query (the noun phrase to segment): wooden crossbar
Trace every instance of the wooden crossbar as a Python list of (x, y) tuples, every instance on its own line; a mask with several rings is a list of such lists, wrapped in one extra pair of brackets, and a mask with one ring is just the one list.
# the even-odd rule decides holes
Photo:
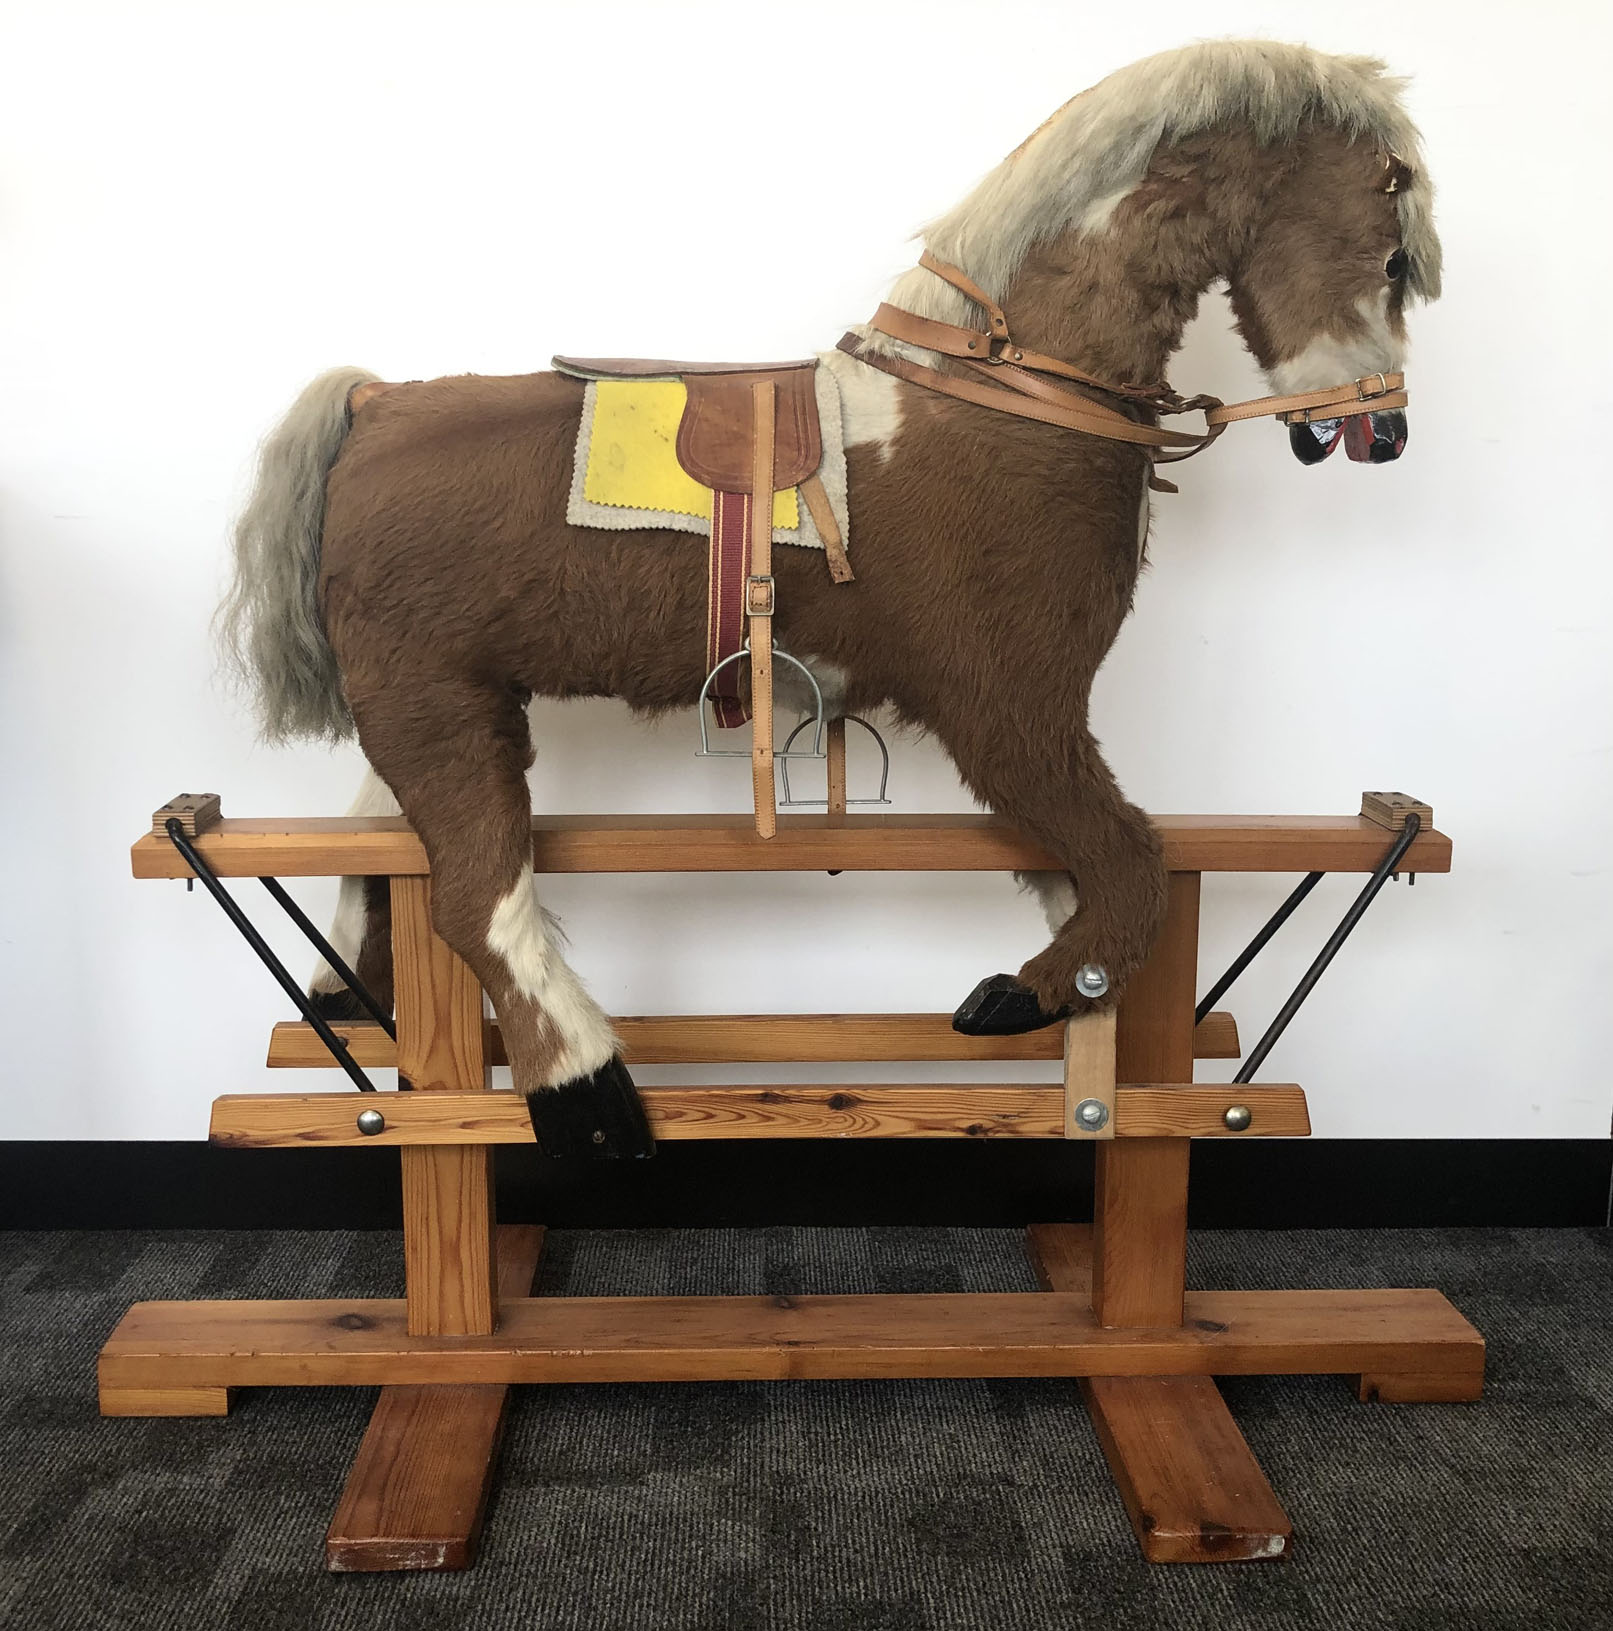
[[(924, 1084), (639, 1086), (656, 1139), (855, 1137), (1064, 1138), (1066, 1134), (1064, 1084)], [(523, 1097), (511, 1092), (413, 1092), (372, 1095), (353, 1092), (227, 1095), (214, 1100), (209, 1141), (232, 1148), (352, 1145), (473, 1145), (532, 1142), (533, 1132)], [(1114, 1137), (1307, 1136), (1310, 1130), (1304, 1091), (1294, 1084), (1130, 1084), (1117, 1087)], [(1233, 1105), (1251, 1110), (1248, 1126), (1230, 1130), (1224, 1119)], [(385, 1126), (369, 1135), (356, 1125), (361, 1112), (381, 1115)]]
[[(630, 1016), (612, 1019), (629, 1064), (945, 1062), (1059, 1061), (1064, 1056), (1063, 1028), (1054, 1026), (1016, 1036), (967, 1036), (953, 1030), (951, 1014), (865, 1014), (709, 1015)], [(309, 1024), (287, 1020), (273, 1026), (266, 1062), (270, 1068), (328, 1068), (334, 1060)], [(341, 1022), (332, 1027), (358, 1063), (370, 1070), (396, 1067), (397, 1045), (374, 1022)], [(1234, 1015), (1217, 1010), (1196, 1025), (1193, 1052), (1198, 1059), (1237, 1059), (1241, 1053)], [(501, 1033), (495, 1021), (488, 1036), (489, 1062), (508, 1065)]]
[[(534, 821), (534, 865), (539, 873), (764, 871), (963, 871), (1056, 870), (1059, 862), (994, 817), (962, 814), (913, 816), (795, 816), (779, 818), (776, 837), (760, 840), (747, 816), (545, 816)], [(1165, 816), (1155, 817), (1168, 867), (1175, 872), (1370, 872), (1386, 851), (1385, 827), (1360, 816)], [(421, 875), (429, 870), (422, 843), (400, 818), (224, 819), (197, 839), (200, 853), (221, 876)], [(184, 878), (189, 867), (168, 841), (146, 834), (131, 849), (137, 878)], [(1402, 861), (1407, 873), (1449, 871), (1452, 844), (1432, 829), (1417, 837)]]

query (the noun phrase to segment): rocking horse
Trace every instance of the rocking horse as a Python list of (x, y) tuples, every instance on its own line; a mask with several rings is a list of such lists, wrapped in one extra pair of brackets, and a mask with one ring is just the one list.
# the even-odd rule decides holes
[[(754, 366), (559, 360), (555, 372), (389, 384), (351, 368), (315, 380), (269, 440), (237, 537), (237, 578), (222, 618), (272, 738), (356, 735), (379, 780), (361, 809), (389, 790), (430, 858), (432, 923), (489, 993), (539, 1143), (549, 1155), (645, 1156), (654, 1145), (611, 1024), (561, 956), (535, 891), (531, 847), (529, 698), (610, 695), (648, 713), (713, 701), (721, 725), (754, 710), (758, 830), (770, 831), (773, 790), (771, 654), (776, 644), (809, 672), (831, 715), (885, 708), (940, 740), (970, 790), (1059, 865), (1034, 877), (1054, 938), (1016, 973), (987, 978), (956, 1011), (966, 1034), (1012, 1034), (1112, 1005), (1154, 945), (1169, 899), (1159, 834), (1119, 789), (1087, 725), (1089, 689), (1131, 605), (1162, 465), (1199, 452), (1235, 420), (1278, 416), (1299, 459), (1318, 463), (1341, 441), (1358, 463), (1393, 460), (1405, 445), (1404, 308), (1439, 293), (1440, 257), (1418, 137), (1380, 63), (1265, 42), (1215, 42), (1164, 54), (1125, 68), (1065, 105), (925, 234), (925, 252), (869, 323), (806, 363)], [(582, 521), (589, 425), (638, 385), (677, 405), (678, 466), (708, 498), (697, 537), (673, 514), (601, 530)], [(1165, 370), (1203, 291), (1224, 280), (1241, 334), (1277, 394), (1232, 406), (1172, 391)], [(384, 991), (388, 938), (349, 883), (337, 939), (365, 981)], [(843, 494), (830, 494), (829, 442), (843, 457)], [(1167, 429), (1163, 418), (1201, 411), (1202, 431)]]

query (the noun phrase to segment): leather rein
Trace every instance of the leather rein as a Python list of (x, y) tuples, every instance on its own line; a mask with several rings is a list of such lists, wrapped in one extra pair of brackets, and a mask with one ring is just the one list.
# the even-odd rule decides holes
[[(1147, 447), (1154, 463), (1169, 463), (1193, 456), (1215, 441), (1230, 422), (1272, 416), (1288, 424), (1405, 407), (1404, 373), (1381, 373), (1325, 389), (1226, 404), (1208, 394), (1183, 399), (1167, 385), (1116, 384), (1096, 378), (1070, 364), (1014, 343), (1002, 308), (958, 268), (925, 251), (919, 263), (976, 302), (987, 313), (989, 328), (977, 330), (922, 317), (882, 302), (869, 328), (890, 338), (940, 354), (963, 365), (967, 372), (949, 373), (905, 357), (866, 350), (862, 338), (848, 332), (837, 347), (870, 366), (924, 388), (1020, 417)], [(1163, 416), (1202, 410), (1207, 428), (1204, 434), (1174, 431), (1132, 417), (1084, 389)], [(1173, 485), (1155, 478), (1152, 485), (1174, 492)]]

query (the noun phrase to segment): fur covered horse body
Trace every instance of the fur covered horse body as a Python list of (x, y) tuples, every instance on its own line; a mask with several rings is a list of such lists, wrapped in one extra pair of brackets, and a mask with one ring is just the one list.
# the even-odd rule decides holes
[[(569, 1088), (619, 1069), (611, 1027), (558, 953), (531, 880), (528, 697), (615, 696), (646, 712), (695, 705), (705, 676), (706, 544), (684, 533), (580, 531), (564, 519), (583, 385), (560, 374), (452, 378), (386, 389), (347, 419), (347, 391), (365, 376), (349, 370), (315, 382), (266, 451), (264, 480), (239, 533), (241, 571), (230, 615), (260, 685), (270, 733), (343, 734), (349, 715), (367, 756), (423, 839), (433, 870), (433, 919), (491, 993), (520, 1089)], [(1090, 685), (1129, 608), (1145, 547), (1152, 466), (1149, 450), (1007, 415), (903, 382), (839, 351), (825, 355), (843, 395), (856, 581), (836, 586), (814, 553), (786, 548), (775, 555), (777, 640), (833, 684), (839, 709), (890, 709), (939, 738), (974, 795), (1061, 859), (1066, 872), (1042, 883), (1055, 937), (1018, 976), (1040, 1020), (1090, 1007), (1076, 979), (1088, 963), (1106, 971), (1110, 1002), (1146, 956), (1163, 915), (1166, 879), (1156, 833), (1118, 789), (1087, 726)], [(1017, 341), (1114, 382), (1160, 381), (1203, 290), (1224, 279), (1244, 338), (1279, 392), (1324, 386), (1399, 367), (1406, 299), (1437, 294), (1439, 267), (1415, 136), (1378, 65), (1278, 45), (1194, 46), (1128, 69), (1063, 108), (926, 237), (1005, 308)], [(898, 281), (892, 304), (948, 323), (980, 320), (958, 289), (919, 269)], [(284, 474), (328, 467), (323, 487)]]

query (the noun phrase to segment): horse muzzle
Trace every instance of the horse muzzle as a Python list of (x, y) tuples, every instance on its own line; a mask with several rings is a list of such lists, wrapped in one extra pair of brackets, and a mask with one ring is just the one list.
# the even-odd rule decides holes
[(1394, 409), (1289, 425), (1290, 446), (1295, 456), (1302, 464), (1315, 465), (1326, 459), (1342, 441), (1348, 457), (1354, 462), (1387, 463), (1397, 459), (1404, 449), (1407, 437), (1406, 417), (1403, 411)]

